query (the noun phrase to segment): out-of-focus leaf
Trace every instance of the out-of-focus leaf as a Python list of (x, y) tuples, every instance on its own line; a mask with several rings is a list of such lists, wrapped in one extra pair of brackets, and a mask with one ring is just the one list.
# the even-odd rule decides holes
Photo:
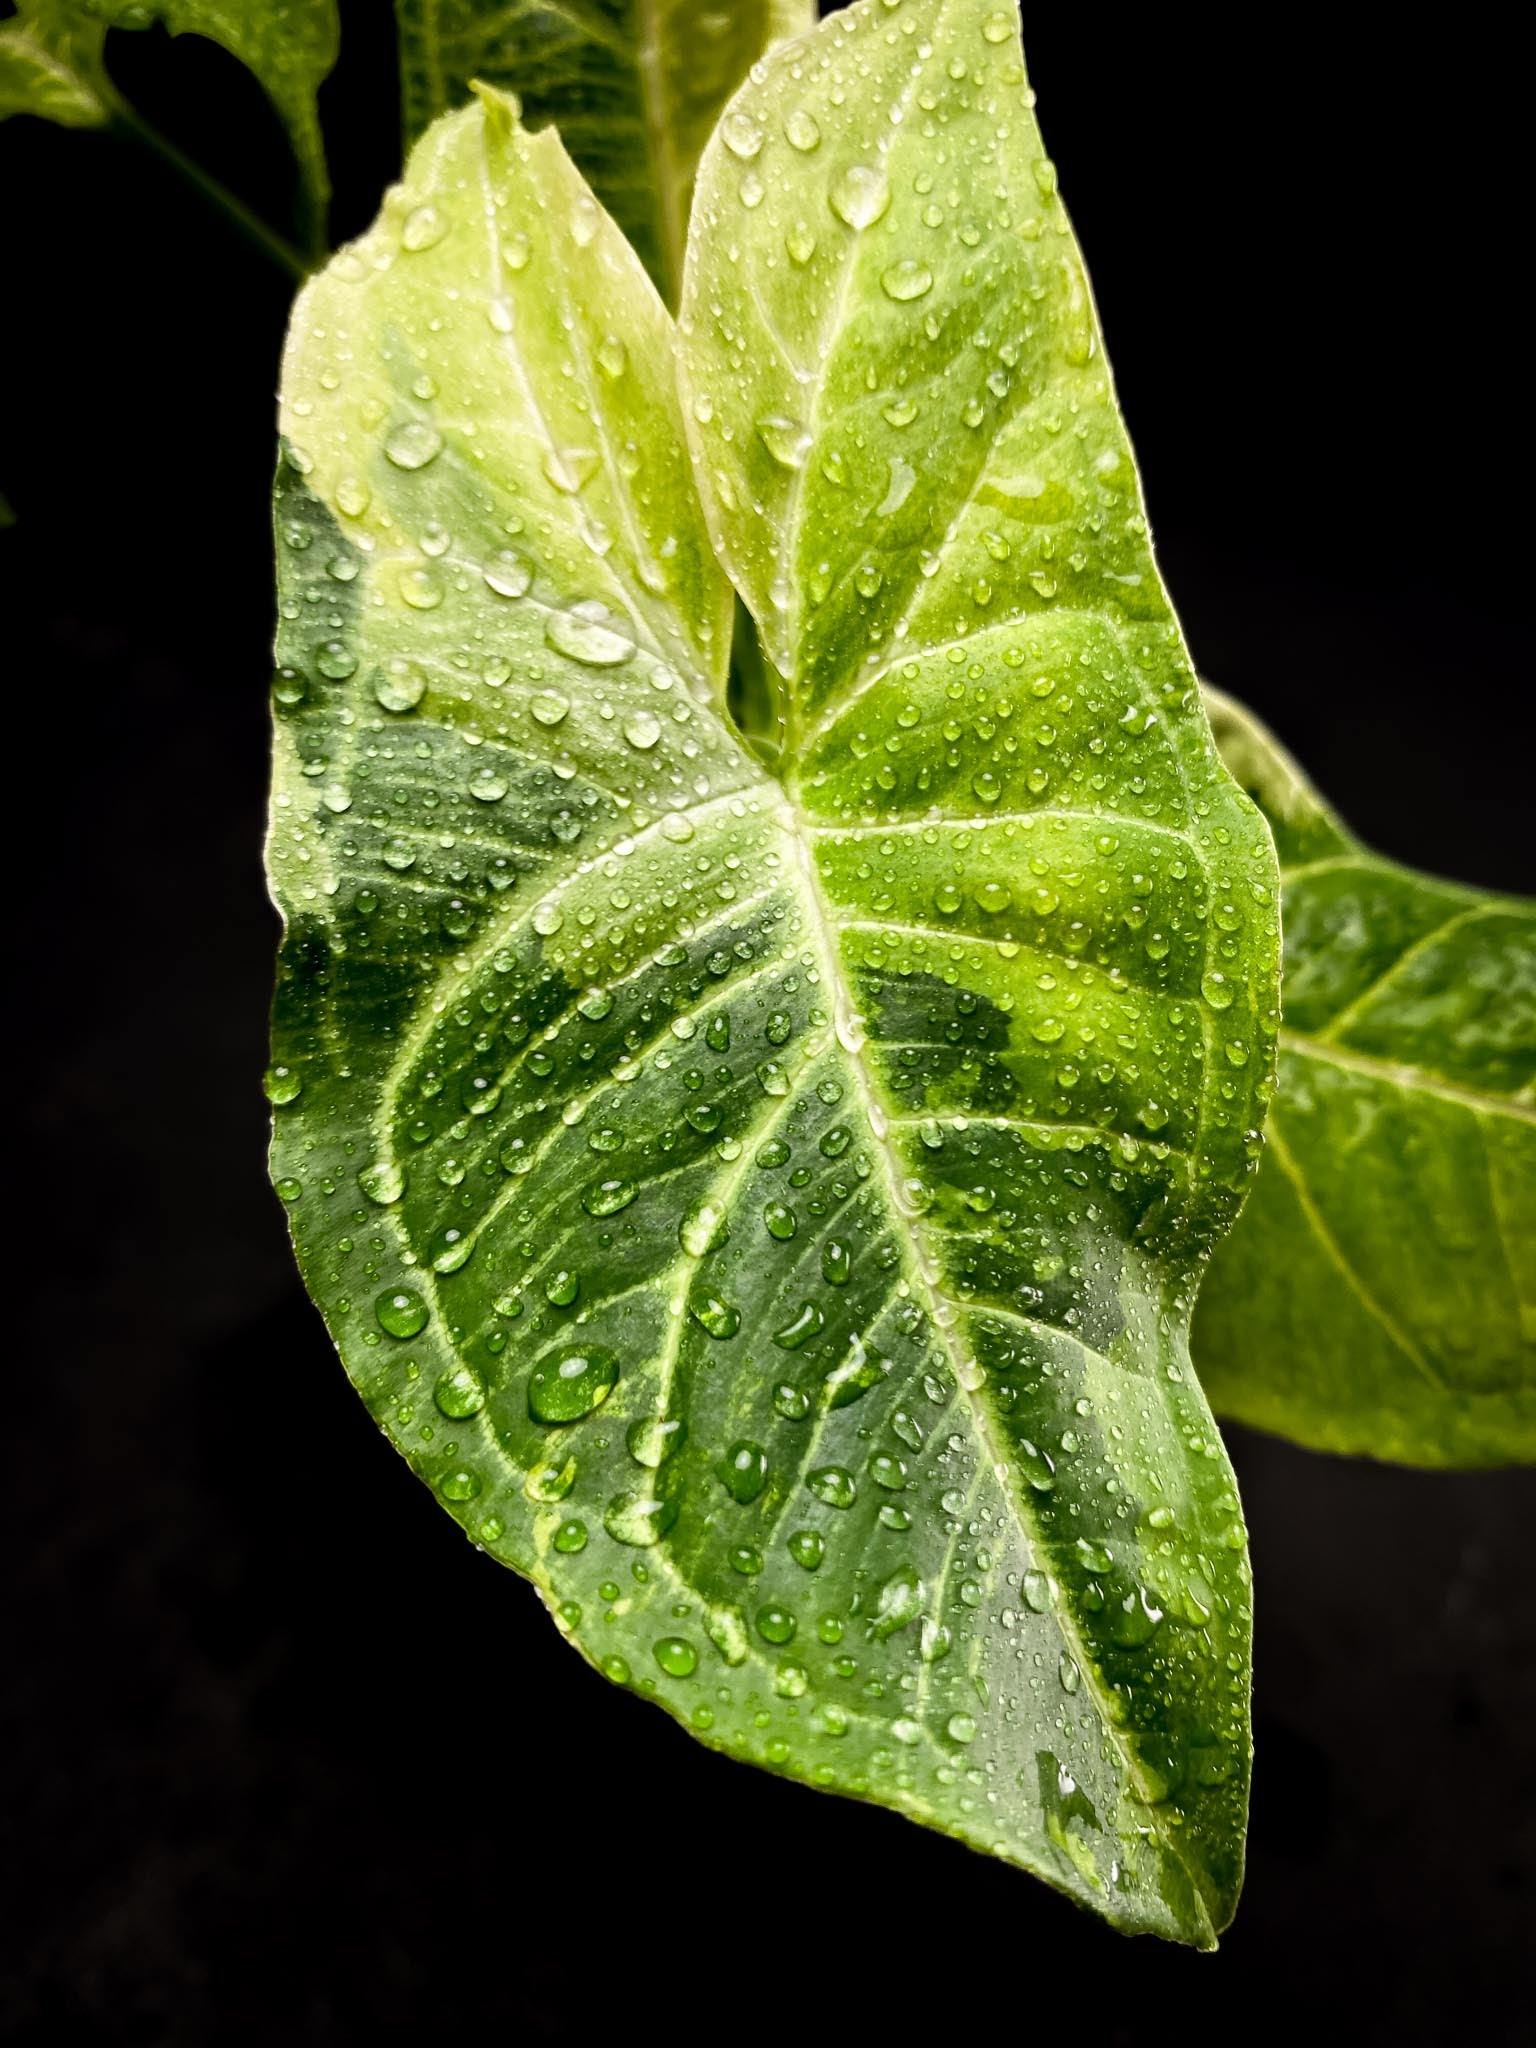
[(723, 105), (753, 63), (774, 40), (807, 32), (815, 18), (813, 0), (555, 0), (396, 0), (405, 126), (411, 140), (435, 117), (465, 101), (476, 78), (518, 95), (530, 125), (557, 124), (564, 143), (669, 300), (678, 294), (695, 164)]
[(73, 0), (19, 0), (17, 15), (0, 24), (0, 120), (19, 113), (29, 113), (71, 128), (104, 126), (113, 112), (114, 97), (101, 60), (106, 28)]
[(138, 29), (160, 20), (173, 36), (191, 32), (217, 43), (254, 74), (285, 124), (300, 169), (314, 236), (321, 236), (330, 190), (324, 143), (317, 110), (317, 91), (337, 61), (340, 25), (335, 0), (80, 0), (80, 5), (106, 25)]
[(1269, 817), (1282, 863), (1285, 945), (1279, 1094), (1270, 1114), (1267, 1160), (1239, 1224), (1215, 1257), (1194, 1317), (1194, 1358), (1217, 1411), (1319, 1448), (1433, 1466), (1498, 1464), (1536, 1459), (1536, 904), (1432, 879), (1372, 854), (1345, 829), (1272, 736), (1243, 708), (1209, 689), (1206, 700), (1227, 765)]

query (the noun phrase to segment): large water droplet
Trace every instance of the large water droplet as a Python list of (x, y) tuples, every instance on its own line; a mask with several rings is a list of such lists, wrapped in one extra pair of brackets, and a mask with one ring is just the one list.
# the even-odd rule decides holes
[(801, 422), (784, 415), (774, 414), (757, 421), (757, 434), (772, 459), (786, 469), (794, 470), (802, 466), (810, 444), (810, 436)]
[(526, 558), (513, 549), (504, 549), (493, 555), (485, 565), (482, 573), (486, 584), (495, 594), (514, 599), (523, 596), (531, 586), (532, 570)]
[(412, 420), (401, 423), (391, 430), (384, 442), (385, 455), (394, 466), (406, 472), (422, 469), (439, 454), (443, 446), (442, 435), (426, 421)]
[(661, 736), (662, 728), (657, 718), (647, 710), (641, 709), (628, 714), (623, 723), (622, 730), (626, 742), (640, 751), (647, 751), (655, 747)]
[(855, 1479), (846, 1469), (836, 1466), (830, 1466), (811, 1471), (805, 1483), (814, 1496), (826, 1505), (839, 1509), (847, 1509), (853, 1505), (857, 1492)]
[(667, 1637), (659, 1640), (653, 1645), (653, 1654), (658, 1665), (667, 1676), (682, 1678), (691, 1675), (697, 1667), (697, 1653), (693, 1645), (682, 1637)]
[(589, 666), (607, 667), (619, 665), (629, 660), (635, 651), (635, 641), (617, 625), (601, 605), (577, 605), (569, 612), (551, 612), (547, 618), (545, 632), (549, 645), (567, 657)]
[(690, 1301), (689, 1311), (696, 1322), (712, 1337), (723, 1341), (735, 1335), (740, 1327), (740, 1314), (736, 1308), (714, 1296), (707, 1296)]
[(403, 249), (413, 253), (425, 251), (441, 240), (446, 230), (444, 222), (433, 206), (427, 204), (416, 207), (407, 215), (402, 227), (400, 240)]
[(603, 1515), (604, 1527), (615, 1540), (630, 1546), (644, 1548), (656, 1544), (676, 1520), (678, 1511), (675, 1503), (636, 1493), (623, 1493), (610, 1502)]
[(545, 450), (541, 465), (546, 480), (556, 489), (564, 494), (573, 495), (581, 491), (596, 473), (600, 465), (600, 457), (597, 451), (584, 447), (558, 447)]
[(913, 1565), (902, 1565), (880, 1587), (869, 1632), (876, 1638), (882, 1640), (904, 1628), (921, 1613), (925, 1590), (923, 1582)]
[(795, 108), (783, 119), (783, 131), (786, 138), (795, 149), (803, 153), (809, 153), (819, 145), (821, 138), (820, 127), (813, 115), (803, 108)]
[(424, 1298), (414, 1290), (399, 1288), (386, 1291), (377, 1298), (375, 1305), (377, 1320), (388, 1334), (398, 1339), (407, 1339), (416, 1335), (424, 1328), (428, 1320), (428, 1310)]
[(727, 113), (721, 121), (719, 133), (726, 147), (739, 159), (750, 160), (756, 157), (762, 149), (765, 138), (763, 129), (746, 113), (738, 109)]
[(574, 1422), (593, 1412), (609, 1396), (619, 1377), (619, 1361), (614, 1353), (601, 1346), (588, 1345), (536, 1367), (530, 1377), (527, 1398), (530, 1417), (544, 1424), (557, 1425)]
[(571, 709), (569, 699), (556, 692), (546, 691), (534, 694), (529, 706), (531, 716), (539, 724), (546, 727), (555, 727), (565, 719)]
[(375, 672), (372, 680), (375, 699), (386, 710), (397, 715), (413, 711), (421, 701), (427, 689), (426, 675), (418, 665), (402, 657), (394, 657), (386, 668)]
[(769, 1463), (766, 1453), (761, 1446), (750, 1440), (743, 1439), (733, 1443), (716, 1469), (717, 1475), (734, 1500), (744, 1506), (756, 1500), (767, 1482)]
[(435, 1404), (444, 1415), (454, 1419), (466, 1419), (479, 1413), (485, 1407), (486, 1395), (485, 1390), (478, 1378), (467, 1366), (461, 1364), (452, 1368), (438, 1379), (434, 1391)]
[(891, 265), (881, 275), (881, 286), (887, 297), (899, 303), (911, 302), (922, 297), (933, 287), (933, 274), (927, 264), (915, 259), (905, 258)]
[(359, 1186), (367, 1199), (379, 1206), (391, 1206), (402, 1199), (408, 1180), (403, 1169), (392, 1161), (377, 1162), (359, 1171), (358, 1176)]
[(834, 183), (829, 192), (830, 206), (846, 224), (856, 231), (865, 230), (880, 220), (889, 208), (891, 197), (889, 183), (883, 170), (874, 166), (855, 164), (848, 167)]
[(657, 1469), (680, 1450), (687, 1437), (687, 1424), (681, 1419), (648, 1418), (632, 1424), (626, 1436), (626, 1447), (636, 1462), (649, 1469)]

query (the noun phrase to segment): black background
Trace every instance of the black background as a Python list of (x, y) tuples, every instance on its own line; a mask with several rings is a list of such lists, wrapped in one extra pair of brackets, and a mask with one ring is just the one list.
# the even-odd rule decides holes
[[(8, 287), (0, 479), (21, 520), (0, 542), (9, 743), (10, 1127), (22, 1133), (5, 1320), (10, 1368), (3, 1856), (12, 1882), (0, 2031), (16, 2042), (339, 2042), (479, 2036), (601, 2038), (623, 2026), (833, 2040), (977, 2031), (1128, 2043), (1280, 2023), (1365, 2042), (1515, 2041), (1536, 1886), (1536, 1490), (1524, 1474), (1429, 1476), (1328, 1461), (1234, 1430), (1258, 1576), (1257, 1765), (1247, 1897), (1216, 1958), (1119, 1940), (1039, 1886), (886, 1814), (813, 1795), (708, 1756), (660, 1714), (608, 1690), (557, 1639), (529, 1590), (471, 1551), (372, 1432), (299, 1288), (264, 1174), (264, 1012), (276, 926), (261, 886), (273, 391), (289, 284), (133, 146), (17, 120), (0, 135)], [(1448, 9), (1434, 38), (1303, 6), (1244, 12), (1214, 37), (1196, 10), (1030, 9), (1025, 25), (1044, 126), (1089, 257), (1170, 583), (1202, 668), (1269, 717), (1360, 830), (1391, 854), (1488, 886), (1531, 887), (1526, 368), (1516, 66), (1493, 8)], [(208, 44), (118, 37), (115, 68), (136, 101), (255, 201), (280, 213), (289, 180), (281, 138), (254, 85)], [(349, 5), (342, 65), (326, 92), (341, 236), (363, 227), (396, 160), (388, 11)]]

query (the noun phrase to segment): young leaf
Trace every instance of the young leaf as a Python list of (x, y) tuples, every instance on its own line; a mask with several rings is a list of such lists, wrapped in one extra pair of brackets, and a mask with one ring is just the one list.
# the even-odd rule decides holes
[(335, 0), (196, 0), (86, 0), (92, 13), (110, 25), (142, 29), (151, 20), (161, 20), (172, 35), (194, 33), (219, 44), (255, 75), (286, 126), (301, 173), (312, 241), (322, 250), (330, 186), (317, 107), (317, 91), (336, 63), (340, 37)]
[(1229, 767), (1268, 815), (1279, 850), (1284, 892), (1285, 970), (1279, 1094), (1270, 1115), (1268, 1157), (1240, 1224), (1217, 1254), (1198, 1301), (1193, 1349), (1217, 1411), (1316, 1447), (1424, 1465), (1483, 1465), (1536, 1460), (1536, 904), (1430, 879), (1371, 854), (1332, 815), (1268, 731), (1232, 701), (1207, 690), (1213, 728)]
[(111, 116), (113, 97), (102, 60), (106, 26), (86, 14), (76, 0), (19, 0), (16, 15), (0, 24), (0, 120), (19, 113), (30, 113), (68, 127), (104, 126)]
[(680, 281), (694, 168), (722, 106), (751, 65), (774, 40), (807, 32), (815, 18), (814, 0), (737, 0), (701, 7), (692, 0), (601, 0), (576, 8), (548, 0), (396, 0), (406, 134), (412, 140), (439, 114), (462, 103), (477, 78), (517, 95), (530, 122), (558, 124), (563, 141), (670, 301), (675, 303)]
[[(756, 266), (756, 234), (791, 188), (848, 265), (812, 272), (785, 342), (842, 379), (853, 334), (883, 406), (927, 408), (908, 452), (929, 578), (891, 549), (902, 614), (849, 596), (841, 674), (814, 587), (797, 599), (787, 703), (796, 749), (772, 778), (723, 713), (731, 608), (688, 476), (664, 310), (551, 134), (523, 135), (498, 96), (429, 130), (378, 227), (300, 297), (284, 377), (278, 765), (269, 863), (286, 924), (275, 1025), (275, 1170), (310, 1286), (373, 1413), (479, 1544), (533, 1579), (568, 1635), (614, 1679), (659, 1700), (709, 1743), (809, 1782), (880, 1801), (1037, 1872), (1123, 1926), (1210, 1945), (1239, 1888), (1247, 1779), (1248, 1571), (1237, 1493), (1186, 1352), (1195, 1275), (1250, 1171), (1278, 962), (1272, 851), (1260, 819), (1219, 767), (1154, 566), (1077, 259), (1033, 134), (1016, 34), (993, 6), (869, 9), (768, 60), (711, 147), (691, 263), (693, 418), (738, 404), (738, 368), (711, 355), (733, 247)], [(853, 412), (838, 443), (808, 426), (817, 474), (851, 473), (844, 500), (805, 497), (804, 559), (839, 566), (840, 534), (881, 530), (861, 452), (876, 427)], [(885, 294), (889, 271), (942, 172), (926, 306)], [(712, 509), (735, 562), (748, 486), (730, 472), (758, 443), (715, 441)], [(846, 169), (888, 146), (891, 224), (848, 225)], [(776, 204), (741, 207), (738, 181), (753, 162)], [(962, 461), (980, 528), (958, 514), (954, 472)]]

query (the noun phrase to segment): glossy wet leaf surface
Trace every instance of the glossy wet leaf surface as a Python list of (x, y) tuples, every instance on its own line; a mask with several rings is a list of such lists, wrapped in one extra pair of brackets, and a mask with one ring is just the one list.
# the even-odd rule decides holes
[(1254, 1194), (1232, 1236), (1218, 1251), (1200, 1297), (1195, 1324), (1195, 1360), (1218, 1411), (1319, 1447), (1429, 1465), (1481, 1465), (1536, 1459), (1536, 904), (1433, 879), (1381, 858), (1360, 844), (1317, 797), (1273, 738), (1237, 705), (1210, 692), (1213, 720), (1227, 763), (1268, 814), (1283, 864), (1285, 957), (1279, 1091), (1268, 1124), (1268, 1154)]
[[(731, 1754), (896, 1808), (1037, 1872), (1121, 1925), (1209, 1945), (1237, 1897), (1248, 1772), (1248, 1564), (1236, 1487), (1187, 1354), (1198, 1267), (1250, 1179), (1269, 1068), (1278, 950), (1274, 857), (1261, 820), (1220, 767), (1156, 569), (1080, 266), (1027, 103), (1015, 21), (991, 6), (861, 7), (768, 59), (706, 155), (689, 261), (683, 402), (665, 313), (552, 136), (524, 137), (497, 96), (432, 128), (376, 227), (300, 297), (285, 371), (273, 885), (287, 919), (274, 1038), (275, 1171), (310, 1286), (375, 1417), (477, 1542), (530, 1577), (582, 1653)], [(723, 710), (732, 605), (687, 468), (691, 433), (716, 540), (779, 665), (772, 726), (747, 741)]]
[(696, 163), (726, 100), (771, 41), (806, 31), (815, 19), (814, 0), (595, 0), (574, 7), (557, 0), (396, 0), (406, 132), (412, 140), (438, 115), (462, 104), (476, 79), (517, 95), (529, 126), (558, 125), (563, 142), (670, 301), (680, 286), (690, 198)]

